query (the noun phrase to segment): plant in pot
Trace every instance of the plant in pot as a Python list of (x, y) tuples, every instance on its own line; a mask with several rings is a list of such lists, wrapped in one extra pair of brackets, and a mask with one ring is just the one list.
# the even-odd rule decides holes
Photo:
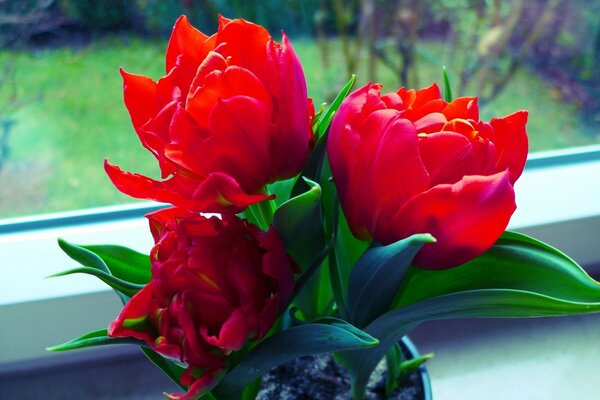
[[(155, 244), (149, 256), (115, 245), (79, 245), (58, 241), (64, 251), (83, 265), (60, 274), (88, 273), (109, 284), (124, 303), (123, 310), (109, 326), (52, 348), (56, 351), (123, 343), (139, 345), (144, 353), (183, 389), (181, 394), (166, 395), (173, 399), (250, 399), (260, 396), (262, 378), (276, 367), (302, 356), (327, 353), (346, 369), (350, 385), (348, 397), (364, 399), (372, 373), (381, 361), (388, 368), (382, 396), (388, 395), (430, 356), (415, 356), (401, 340), (422, 321), (460, 317), (527, 317), (588, 313), (600, 310), (600, 287), (574, 261), (556, 249), (525, 235), (504, 231), (516, 206), (513, 185), (523, 170), (527, 154), (526, 111), (481, 122), (475, 97), (452, 98), (446, 80), (444, 97), (436, 84), (420, 90), (402, 88), (383, 95), (381, 85), (369, 83), (352, 92), (353, 77), (332, 103), (315, 110), (307, 94), (302, 67), (286, 36), (278, 45), (264, 28), (246, 21), (220, 18), (218, 32), (211, 36), (199, 32), (183, 16), (176, 22), (166, 53), (166, 75), (157, 81), (123, 71), (125, 104), (141, 142), (158, 159), (162, 180), (126, 172), (106, 161), (105, 170), (117, 188), (130, 196), (171, 204), (166, 208), (146, 215)], [(425, 382), (425, 399), (431, 395)]]

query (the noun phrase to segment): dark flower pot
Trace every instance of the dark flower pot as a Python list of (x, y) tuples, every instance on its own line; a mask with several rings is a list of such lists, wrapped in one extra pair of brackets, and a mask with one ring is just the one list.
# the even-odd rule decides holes
[[(318, 355), (301, 357), (276, 367), (263, 377), (263, 382), (256, 400), (263, 400), (277, 399), (284, 400), (350, 400), (350, 381), (346, 370), (329, 354)], [(419, 370), (410, 376), (406, 386), (394, 392), (388, 399), (393, 400), (433, 400), (429, 377), (426, 367), (422, 365)], [(365, 400), (371, 400), (385, 399), (384, 393), (385, 371), (384, 363), (381, 363), (373, 374), (369, 383)], [(413, 358), (420, 357), (414, 345), (406, 336), (401, 341), (401, 345), (406, 357)]]
[[(431, 388), (431, 384), (429, 376), (427, 369), (425, 365), (420, 365), (418, 372), (421, 381), (423, 392), (423, 400), (433, 400), (433, 397)], [(402, 347), (409, 353), (411, 358), (416, 358), (420, 356), (419, 352), (413, 342), (406, 336), (401, 340)]]

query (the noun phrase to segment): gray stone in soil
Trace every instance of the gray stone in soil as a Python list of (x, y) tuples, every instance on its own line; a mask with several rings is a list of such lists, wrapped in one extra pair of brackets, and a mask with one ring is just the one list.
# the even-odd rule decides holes
[[(256, 400), (350, 400), (350, 381), (346, 369), (329, 354), (321, 354), (301, 357), (276, 367), (263, 377), (261, 388)], [(386, 369), (385, 362), (381, 361), (374, 371), (369, 382), (365, 399), (370, 400), (385, 400), (385, 386)], [(417, 372), (410, 376), (406, 385), (396, 390), (388, 399), (393, 400), (421, 400), (423, 395), (420, 377)]]

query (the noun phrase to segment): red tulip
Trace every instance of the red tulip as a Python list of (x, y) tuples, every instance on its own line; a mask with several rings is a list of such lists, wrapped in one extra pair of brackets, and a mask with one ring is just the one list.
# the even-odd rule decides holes
[(156, 200), (203, 212), (239, 212), (249, 205), (267, 199), (264, 188), (268, 183), (293, 177), (304, 167), (312, 141), (311, 120), (314, 113), (312, 102), (308, 99), (304, 75), (300, 62), (286, 36), (277, 44), (263, 27), (240, 19), (232, 20), (221, 17), (218, 32), (210, 37), (193, 28), (184, 15), (176, 23), (166, 53), (166, 75), (156, 82), (147, 77), (122, 72), (124, 83), (124, 99), (134, 127), (143, 145), (157, 158), (164, 181), (157, 181), (141, 175), (128, 173), (106, 162), (105, 169), (116, 187), (123, 192), (134, 197)]
[(502, 118), (494, 118), (488, 123), (479, 120), (477, 98), (463, 97), (448, 103), (441, 98), (439, 88), (435, 85), (417, 91), (401, 88), (398, 92), (380, 95), (380, 84), (368, 84), (353, 93), (343, 102), (332, 123), (328, 139), (328, 155), (341, 204), (353, 233), (357, 238), (389, 244), (417, 233), (431, 233), (438, 242), (425, 245), (415, 258), (414, 264), (423, 268), (442, 269), (462, 264), (489, 249), (504, 231), (516, 207), (513, 185), (522, 172), (526, 160), (528, 144), (526, 133), (527, 111), (520, 111)]
[(205, 218), (177, 208), (171, 208), (147, 215), (156, 244), (151, 252), (152, 268), (152, 281), (129, 300), (116, 320), (110, 325), (109, 334), (114, 337), (134, 337), (144, 341), (158, 353), (181, 361), (188, 364), (180, 382), (190, 388), (186, 395), (173, 395), (173, 398), (190, 399), (216, 385), (226, 370), (228, 354), (239, 349), (249, 340), (258, 340), (264, 337), (287, 304), (294, 287), (293, 266), (276, 231), (272, 229), (266, 232), (234, 216)]

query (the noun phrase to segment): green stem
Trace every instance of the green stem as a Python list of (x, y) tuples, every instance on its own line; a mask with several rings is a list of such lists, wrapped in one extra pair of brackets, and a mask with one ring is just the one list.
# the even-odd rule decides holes
[(352, 384), (351, 387), (351, 394), (352, 400), (364, 400), (365, 396), (365, 391), (363, 386), (363, 388), (359, 388), (356, 386)]
[(345, 320), (348, 320), (348, 315), (344, 295), (344, 289), (342, 286), (342, 279), (337, 257), (338, 223), (339, 219), (338, 218), (340, 211), (341, 213), (339, 202), (336, 195), (332, 212), (331, 230), (333, 237), (333, 247), (329, 254), (328, 264), (330, 281), (333, 294), (340, 317)]
[[(273, 200), (267, 200), (251, 205), (248, 208), (248, 209), (255, 219), (258, 226), (265, 231), (268, 230), (273, 221), (273, 216), (276, 208), (275, 204)], [(268, 191), (265, 186), (263, 190), (264, 194), (269, 195)]]
[(262, 219), (264, 225), (264, 229), (267, 230), (273, 221), (273, 215), (275, 210), (272, 200), (267, 200), (256, 204), (258, 212)]

